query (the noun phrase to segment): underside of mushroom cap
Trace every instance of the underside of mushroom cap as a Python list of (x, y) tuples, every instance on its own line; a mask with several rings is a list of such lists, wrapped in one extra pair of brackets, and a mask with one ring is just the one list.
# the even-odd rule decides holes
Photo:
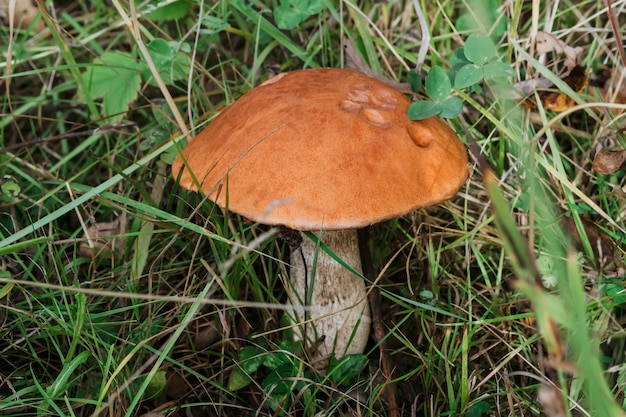
[(433, 205), (451, 198), (466, 181), (468, 174), (466, 149), (452, 129), (437, 117), (412, 122), (405, 114), (410, 101), (405, 95), (382, 82), (358, 72), (344, 69), (310, 69), (285, 73), (251, 90), (221, 112), (182, 152), (186, 165), (180, 155), (173, 163), (173, 173), (183, 187), (197, 191), (196, 178), (205, 194), (219, 205), (260, 223), (285, 226), (300, 230), (336, 230), (362, 227), (405, 214), (417, 208)]

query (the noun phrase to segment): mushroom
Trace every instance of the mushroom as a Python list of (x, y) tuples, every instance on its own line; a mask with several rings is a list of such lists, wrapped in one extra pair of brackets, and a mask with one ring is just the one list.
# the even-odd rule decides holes
[(194, 138), (173, 163), (173, 174), (184, 188), (195, 190), (200, 186), (203, 192), (218, 205), (259, 223), (284, 226), (299, 231), (312, 231), (318, 239), (303, 238), (300, 247), (291, 251), (289, 297), (294, 306), (297, 336), (313, 348), (315, 360), (325, 363), (329, 356), (363, 352), (368, 340), (370, 321), (366, 287), (362, 277), (356, 229), (401, 216), (418, 208), (434, 205), (453, 197), (468, 177), (466, 148), (451, 128), (439, 118), (433, 117), (420, 121), (412, 121), (405, 115), (411, 100), (383, 82), (352, 70), (327, 68), (301, 70), (280, 74), (248, 92), (221, 112), (206, 129)]

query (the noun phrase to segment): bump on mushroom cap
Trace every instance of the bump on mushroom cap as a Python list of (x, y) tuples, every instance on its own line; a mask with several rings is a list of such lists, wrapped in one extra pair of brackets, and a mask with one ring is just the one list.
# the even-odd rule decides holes
[(174, 178), (180, 176), (180, 184), (188, 189), (198, 190), (189, 168), (201, 184), (202, 191), (219, 205), (260, 223), (285, 226), (300, 230), (332, 230), (358, 228), (403, 215), (417, 208), (433, 205), (449, 199), (456, 194), (468, 177), (466, 148), (451, 128), (438, 117), (413, 122), (405, 115), (410, 101), (405, 95), (380, 81), (353, 70), (327, 68), (302, 70), (282, 74), (251, 90), (221, 112), (182, 152), (188, 167), (179, 155), (172, 166)]

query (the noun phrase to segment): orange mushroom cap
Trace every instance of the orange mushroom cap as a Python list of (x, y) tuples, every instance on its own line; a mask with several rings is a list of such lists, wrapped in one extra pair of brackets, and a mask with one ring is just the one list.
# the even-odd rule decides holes
[(355, 71), (343, 69), (309, 69), (284, 73), (251, 90), (221, 112), (182, 152), (187, 167), (179, 155), (173, 163), (173, 174), (184, 188), (198, 190), (190, 169), (205, 194), (219, 205), (257, 222), (272, 225), (282, 225), (299, 230), (334, 230), (358, 228), (403, 215), (418, 208), (437, 204), (454, 196), (469, 176), (466, 148), (451, 128), (437, 117), (412, 122), (405, 114), (411, 101), (403, 94), (383, 82)]

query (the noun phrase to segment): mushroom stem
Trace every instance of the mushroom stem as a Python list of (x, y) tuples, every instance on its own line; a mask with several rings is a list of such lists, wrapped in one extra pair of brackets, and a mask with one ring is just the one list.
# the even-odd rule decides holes
[[(306, 347), (312, 347), (314, 358), (323, 366), (331, 355), (338, 357), (364, 351), (368, 339), (371, 321), (366, 289), (363, 279), (343, 266), (306, 236), (303, 236), (302, 243), (298, 249), (292, 250), (290, 263), (291, 287), (288, 286), (288, 294), (296, 313), (294, 318), (298, 325), (295, 331), (296, 337), (304, 341)], [(333, 254), (362, 275), (362, 270), (356, 230), (341, 230), (339, 231), (325, 231), (319, 235), (322, 242), (329, 247)], [(306, 304), (311, 309), (302, 309)]]

